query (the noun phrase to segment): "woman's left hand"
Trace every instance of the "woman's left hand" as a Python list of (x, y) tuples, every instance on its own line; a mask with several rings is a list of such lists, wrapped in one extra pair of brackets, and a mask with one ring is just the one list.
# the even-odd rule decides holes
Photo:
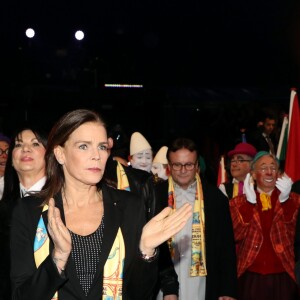
[(154, 217), (144, 226), (140, 242), (140, 251), (148, 256), (152, 256), (154, 252), (156, 247), (166, 241), (181, 230), (185, 225), (187, 221), (192, 215), (192, 206), (189, 204), (185, 204), (179, 209), (178, 209), (173, 213), (172, 209), (168, 207), (162, 210), (159, 214)]
[(55, 202), (53, 198), (49, 199), (48, 218), (48, 230), (54, 244), (54, 247), (52, 255), (54, 260), (59, 262), (55, 264), (59, 267), (59, 269), (63, 270), (68, 260), (72, 247), (71, 237), (68, 230), (61, 220), (60, 213), (59, 209), (55, 207)]

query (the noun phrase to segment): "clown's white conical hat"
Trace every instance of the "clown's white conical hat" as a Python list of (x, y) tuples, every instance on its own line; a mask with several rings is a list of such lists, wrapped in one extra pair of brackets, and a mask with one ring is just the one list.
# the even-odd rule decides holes
[(133, 155), (137, 153), (148, 149), (152, 149), (150, 145), (143, 135), (142, 134), (138, 132), (134, 132), (131, 136), (130, 143), (130, 155)]

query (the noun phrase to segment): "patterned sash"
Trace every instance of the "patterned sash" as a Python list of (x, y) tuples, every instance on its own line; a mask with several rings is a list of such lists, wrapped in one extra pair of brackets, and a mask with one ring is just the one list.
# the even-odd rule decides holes
[(104, 267), (103, 284), (103, 293), (102, 300), (122, 300), (122, 291), (123, 275), (123, 271), (125, 255), (125, 246), (123, 237), (120, 227), (119, 229), (116, 238), (112, 247), (109, 255)]
[[(40, 265), (46, 258), (49, 254), (49, 237), (43, 219), (42, 215), (41, 215), (37, 226), (36, 233), (34, 241), (34, 257), (37, 269)], [(58, 300), (58, 293), (56, 292), (54, 296), (53, 295), (52, 300)], [(48, 205), (44, 205), (42, 212), (43, 212), (48, 210)]]
[(233, 187), (233, 193), (232, 198), (236, 197), (236, 196), (244, 194), (243, 193), (243, 188), (244, 182), (242, 181), (238, 182), (234, 182)]
[[(125, 250), (125, 246), (123, 237), (120, 227), (114, 242), (107, 260), (104, 267), (103, 284), (103, 293), (102, 300), (122, 300), (123, 266), (124, 268)], [(46, 227), (44, 223), (42, 215), (41, 215), (37, 226), (35, 239), (34, 242), (34, 256), (36, 267), (38, 268), (40, 264), (44, 261), (49, 254), (49, 237), (47, 233)], [(58, 292), (57, 291), (51, 300), (58, 300)], [(44, 205), (42, 212), (49, 210), (48, 209), (48, 205)]]
[[(206, 264), (205, 241), (205, 234), (204, 236), (205, 228), (205, 221), (204, 208), (203, 193), (202, 186), (200, 178), (198, 174), (196, 174), (197, 187), (196, 190), (194, 206), (192, 225), (192, 243), (191, 260), (190, 275), (191, 277), (198, 276), (207, 276)], [(169, 183), (168, 202), (168, 206), (175, 210), (176, 210), (176, 204), (174, 192), (174, 186), (172, 177), (170, 176), (168, 179)], [(169, 247), (172, 258), (174, 258), (174, 236), (169, 241)]]
[(238, 187), (238, 182), (234, 182), (233, 187), (233, 191), (232, 198), (236, 197), (238, 195), (238, 191), (239, 185)]
[(117, 185), (117, 189), (122, 190), (130, 191), (130, 188), (127, 176), (123, 167), (121, 163), (119, 162), (117, 162), (117, 178), (118, 182)]

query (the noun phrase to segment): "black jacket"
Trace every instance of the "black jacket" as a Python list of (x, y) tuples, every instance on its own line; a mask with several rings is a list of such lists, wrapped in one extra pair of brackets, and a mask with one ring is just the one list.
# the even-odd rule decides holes
[[(250, 144), (251, 144), (255, 147), (257, 151), (264, 151), (269, 152), (270, 150), (269, 144), (268, 143), (263, 135), (263, 134), (262, 130), (258, 129), (257, 131), (252, 134), (250, 134), (248, 139)], [(277, 149), (277, 142), (274, 136), (275, 135), (270, 135), (270, 138), (273, 144), (275, 153), (276, 153)]]
[[(125, 172), (127, 176), (130, 188), (130, 192), (140, 196), (144, 204), (146, 216), (146, 219), (149, 220), (157, 214), (162, 209), (161, 204), (157, 199), (155, 189), (155, 185), (161, 183), (161, 181), (157, 181), (151, 173), (130, 167), (123, 166)], [(159, 262), (158, 266), (159, 272), (159, 282), (155, 288), (154, 295), (149, 298), (155, 300), (158, 289), (162, 289), (166, 295), (178, 289), (179, 284), (177, 280), (177, 275), (174, 269), (168, 249), (167, 243), (163, 243), (159, 248), (160, 255), (159, 256)], [(116, 176), (117, 161), (115, 161), (110, 157), (107, 162), (104, 178), (107, 183), (115, 187), (117, 186), (117, 174)], [(142, 299), (146, 300), (146, 298)]]
[[(156, 204), (154, 192), (154, 178), (152, 174), (142, 170), (137, 169), (127, 166), (123, 166), (125, 172), (127, 176), (131, 192), (139, 196), (143, 200), (145, 208), (146, 215), (146, 219), (149, 220), (155, 215), (157, 210), (156, 208)], [(104, 175), (104, 179), (109, 186), (117, 187), (117, 162), (110, 157), (107, 161), (106, 168)]]
[(10, 287), (10, 279), (9, 275), (10, 271), (10, 255), (9, 240), (10, 222), (10, 218), (11, 210), (8, 203), (4, 201), (0, 201), (0, 300), (6, 300), (11, 298)]
[[(11, 271), (13, 290), (13, 299), (50, 300), (56, 290), (58, 290), (59, 300), (75, 300), (79, 299), (92, 300), (102, 300), (103, 269), (119, 227), (121, 228), (126, 249), (126, 256), (124, 264), (123, 291), (123, 299), (146, 299), (151, 293), (156, 280), (157, 268), (157, 262), (146, 262), (140, 258), (138, 249), (141, 232), (145, 220), (143, 205), (139, 198), (130, 193), (113, 189), (104, 185), (103, 192), (105, 222), (104, 226), (103, 241), (98, 268), (88, 295), (86, 298), (77, 278), (74, 261), (70, 255), (65, 272), (65, 276), (60, 276), (49, 254), (37, 270), (35, 265), (33, 253), (33, 245), (37, 226), (42, 210), (41, 206), (42, 200), (31, 196), (20, 200), (13, 212), (11, 236), (11, 256), (12, 262)], [(65, 222), (61, 194), (55, 196), (56, 206), (60, 209), (63, 222)], [(47, 227), (47, 210), (42, 216)], [(54, 244), (50, 243), (50, 254)]]

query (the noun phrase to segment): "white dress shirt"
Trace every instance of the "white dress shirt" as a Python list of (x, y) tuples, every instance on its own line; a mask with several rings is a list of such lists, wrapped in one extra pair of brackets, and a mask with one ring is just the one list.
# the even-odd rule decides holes
[(29, 196), (31, 192), (32, 193), (39, 192), (43, 187), (46, 181), (46, 176), (45, 176), (39, 180), (32, 186), (28, 189), (26, 189), (20, 182), (20, 196), (23, 197)]

